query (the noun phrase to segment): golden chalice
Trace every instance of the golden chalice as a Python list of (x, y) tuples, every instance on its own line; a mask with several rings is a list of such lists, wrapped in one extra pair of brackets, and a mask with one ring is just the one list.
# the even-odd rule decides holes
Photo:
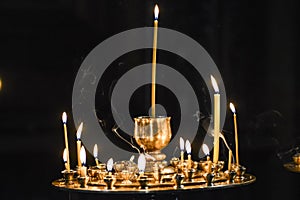
[(170, 121), (171, 117), (162, 117), (164, 116), (158, 117), (142, 116), (140, 117), (134, 118), (135, 123), (134, 136), (135, 139), (138, 145), (145, 150), (145, 152), (149, 154), (156, 161), (161, 161), (165, 159), (166, 155), (162, 153), (161, 152), (162, 149), (168, 145), (171, 139), (172, 134), (171, 131)]

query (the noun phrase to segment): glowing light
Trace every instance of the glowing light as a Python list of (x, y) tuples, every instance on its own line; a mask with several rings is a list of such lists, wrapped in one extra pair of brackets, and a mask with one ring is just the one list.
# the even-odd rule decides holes
[(144, 154), (140, 154), (138, 160), (138, 168), (140, 172), (144, 172), (145, 171), (146, 163), (145, 155)]
[(76, 134), (77, 138), (78, 141), (81, 137), (81, 135), (83, 127), (83, 123), (81, 121), (81, 124), (80, 124)]
[(63, 160), (66, 164), (67, 160), (67, 149), (65, 148), (63, 152)]
[(180, 150), (183, 151), (184, 151), (184, 141), (182, 137), (180, 137)]
[(158, 18), (159, 12), (159, 8), (157, 4), (156, 3), (154, 10), (154, 15), (156, 21)]
[(109, 172), (112, 171), (113, 165), (113, 158), (110, 158), (107, 163), (107, 169)]
[(97, 144), (95, 144), (93, 150), (94, 159), (95, 158), (97, 158), (98, 154), (98, 148)]
[(209, 149), (207, 145), (205, 144), (203, 144), (202, 147), (202, 151), (203, 151), (205, 155), (209, 155)]
[(62, 116), (62, 120), (65, 125), (67, 121), (67, 116), (66, 112), (63, 112)]
[(84, 146), (82, 146), (80, 150), (80, 160), (83, 166), (84, 165), (86, 164), (86, 152)]
[(230, 108), (233, 113), (236, 113), (235, 107), (233, 103), (230, 103)]
[(187, 153), (187, 154), (191, 154), (191, 145), (189, 141), (190, 140), (186, 140), (185, 146)]
[(219, 90), (218, 85), (214, 77), (211, 75), (211, 82), (214, 89), (216, 93), (219, 93)]

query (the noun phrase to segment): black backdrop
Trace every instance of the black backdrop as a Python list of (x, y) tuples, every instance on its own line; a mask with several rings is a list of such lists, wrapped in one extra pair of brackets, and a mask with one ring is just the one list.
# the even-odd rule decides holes
[[(228, 100), (238, 103), (241, 158), (250, 172), (256, 175), (258, 179), (250, 198), (263, 197), (270, 199), (280, 199), (284, 197), (296, 197), (299, 193), (299, 175), (286, 171), (281, 165), (290, 159), (289, 155), (279, 158), (278, 153), (284, 152), (299, 145), (298, 123), (300, 110), (298, 100), (297, 81), (299, 45), (299, 2), (295, 0), (256, 1), (218, 0), (181, 1), (173, 0), (156, 1), (124, 0), (106, 1), (89, 0), (85, 1), (75, 0), (42, 0), (38, 1), (28, 0), (1, 0), (0, 5), (0, 75), (3, 85), (0, 95), (0, 153), (2, 177), (0, 187), (0, 199), (67, 199), (66, 195), (51, 188), (51, 181), (59, 177), (63, 165), (60, 152), (64, 147), (61, 119), (61, 115), (64, 110), (71, 114), (71, 99), (73, 83), (77, 72), (84, 58), (95, 46), (114, 34), (133, 28), (148, 26), (152, 26), (153, 4), (158, 3), (161, 11), (160, 26), (176, 30), (186, 34), (196, 40), (208, 51), (220, 70), (226, 89)], [(69, 133), (76, 133), (71, 115), (69, 115)], [(228, 119), (224, 129), (231, 131), (233, 126)], [(71, 148), (75, 149), (75, 134), (70, 139)], [(227, 117), (232, 117), (229, 111)], [(75, 157), (74, 151), (71, 156)]]

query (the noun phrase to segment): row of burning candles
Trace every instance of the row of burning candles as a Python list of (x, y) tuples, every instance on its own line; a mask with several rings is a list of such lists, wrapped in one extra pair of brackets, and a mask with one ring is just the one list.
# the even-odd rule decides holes
[[(81, 135), (83, 128), (83, 123), (81, 123), (78, 128), (76, 133), (77, 139), (77, 160), (79, 172), (82, 177), (86, 176), (87, 172), (86, 161), (86, 151), (84, 147), (81, 142)], [(184, 140), (181, 136), (180, 138), (179, 145), (181, 150), (180, 159), (183, 164), (184, 160), (184, 154), (186, 150), (188, 156), (187, 163), (187, 167), (189, 170), (192, 166), (191, 151), (192, 153), (191, 145), (188, 139), (185, 143)], [(66, 172), (70, 172), (70, 166), (69, 151), (68, 144), (67, 129), (66, 125), (67, 121), (67, 116), (64, 111), (62, 118), (64, 128), (65, 142), (66, 147), (63, 153), (63, 158), (65, 165)], [(234, 118), (236, 146), (236, 165), (239, 165), (238, 152), (238, 148), (236, 120), (235, 107), (231, 102), (230, 107), (234, 114)], [(139, 172), (144, 173), (146, 160), (144, 154), (140, 154), (138, 160), (138, 164)], [(202, 150), (207, 157), (209, 171), (211, 171), (211, 163), (209, 153), (209, 149), (207, 145), (203, 143)], [(99, 164), (98, 155), (98, 147), (95, 143), (93, 151), (93, 155), (95, 159), (96, 166), (100, 165)], [(111, 172), (113, 168), (113, 158), (110, 158), (106, 165), (108, 172)], [(228, 170), (232, 169), (231, 168), (232, 158), (232, 152), (229, 147), (228, 166)], [(214, 163), (216, 163), (215, 161), (214, 159)]]

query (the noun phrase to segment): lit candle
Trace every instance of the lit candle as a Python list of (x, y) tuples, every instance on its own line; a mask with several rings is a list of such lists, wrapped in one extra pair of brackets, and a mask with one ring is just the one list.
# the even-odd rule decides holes
[(66, 171), (68, 169), (67, 160), (67, 152), (66, 147), (63, 152), (63, 159)]
[(87, 167), (85, 166), (86, 164), (86, 152), (84, 146), (82, 146), (80, 150), (80, 160), (82, 164), (82, 165), (80, 169), (80, 176), (82, 177), (86, 177), (87, 173)]
[(188, 156), (188, 163), (187, 166), (189, 170), (191, 167), (191, 145), (189, 141), (190, 140), (186, 140), (185, 146)]
[(229, 150), (228, 163), (228, 171), (232, 170), (231, 169), (232, 157), (232, 150)]
[(110, 158), (107, 162), (107, 170), (109, 173), (110, 174), (111, 174), (113, 166), (113, 158)]
[(157, 5), (155, 5), (154, 14), (155, 19), (154, 20), (154, 25), (153, 42), (153, 46), (152, 63), (152, 87), (151, 94), (152, 92), (151, 99), (151, 105), (152, 117), (155, 117), (155, 96), (156, 90), (155, 86), (156, 80), (156, 60), (157, 42), (157, 37), (158, 25), (158, 21), (159, 9)]
[(202, 145), (202, 150), (207, 157), (208, 172), (209, 173), (211, 173), (211, 167), (212, 163), (210, 159), (209, 153), (209, 149), (207, 145), (205, 144)]
[(218, 162), (219, 152), (219, 142), (220, 124), (220, 98), (219, 89), (216, 81), (214, 77), (211, 74), (211, 80), (213, 87), (215, 91), (214, 98), (214, 147), (213, 162), (216, 163)]
[(62, 120), (64, 129), (64, 131), (65, 145), (67, 157), (67, 171), (70, 172), (70, 166), (69, 151), (68, 143), (67, 128), (66, 124), (67, 122), (67, 117), (66, 112), (63, 112), (62, 116)]
[(235, 138), (236, 155), (236, 164), (239, 165), (239, 161), (238, 148), (238, 138), (237, 127), (236, 112), (234, 104), (230, 103), (230, 108), (233, 113), (234, 120), (234, 124)]
[(138, 160), (138, 167), (140, 175), (142, 176), (144, 173), (146, 165), (146, 159), (144, 154), (140, 154)]
[(185, 162), (184, 161), (184, 141), (182, 137), (180, 137), (180, 143), (181, 157), (181, 163)]
[(81, 123), (78, 129), (76, 134), (77, 138), (77, 154), (78, 166), (80, 169), (81, 165), (80, 155), (81, 143), (81, 134), (83, 126), (83, 123)]
[(98, 153), (98, 148), (97, 144), (94, 145), (93, 154), (95, 159), (96, 165), (97, 167), (99, 165), (98, 158), (97, 159)]
[(206, 156), (207, 161), (210, 160), (209, 151), (209, 149), (207, 145), (205, 144), (202, 145), (202, 150)]

